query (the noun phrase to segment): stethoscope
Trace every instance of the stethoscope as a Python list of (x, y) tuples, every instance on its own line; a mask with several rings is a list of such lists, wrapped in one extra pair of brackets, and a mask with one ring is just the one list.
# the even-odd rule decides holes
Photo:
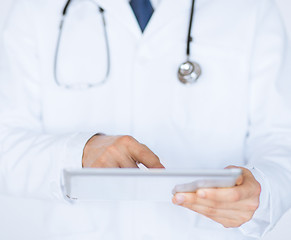
[[(104, 77), (101, 81), (97, 81), (94, 83), (87, 83), (67, 84), (59, 81), (58, 73), (58, 69), (59, 51), (61, 43), (62, 38), (63, 28), (68, 10), (69, 7), (73, 0), (68, 0), (62, 12), (62, 17), (59, 28), (59, 32), (56, 46), (54, 62), (54, 78), (57, 85), (64, 88), (71, 89), (86, 89), (95, 87), (104, 84), (108, 78), (110, 71), (110, 49), (107, 31), (105, 18), (104, 14), (105, 10), (101, 7), (93, 0), (89, 0), (95, 2), (97, 6), (98, 10), (101, 15), (103, 25), (105, 42), (106, 43), (107, 63), (107, 68), (106, 73)], [(194, 14), (195, 0), (192, 0), (191, 11), (188, 32), (187, 38), (186, 61), (179, 66), (177, 75), (180, 82), (184, 84), (190, 84), (194, 83), (198, 80), (201, 75), (201, 69), (200, 65), (196, 62), (190, 60), (191, 44), (193, 40), (191, 35), (192, 31), (192, 26), (193, 18)]]

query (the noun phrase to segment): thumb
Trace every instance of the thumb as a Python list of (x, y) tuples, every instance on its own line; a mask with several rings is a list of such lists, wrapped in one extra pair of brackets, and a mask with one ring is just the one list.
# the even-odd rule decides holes
[[(237, 178), (236, 183), (237, 186), (242, 185), (244, 178), (243, 179), (243, 174), (241, 175)], [(234, 166), (230, 165), (232, 166), (228, 166), (224, 169), (231, 169), (236, 168), (244, 170), (242, 168), (235, 166)]]
[(237, 178), (236, 183), (237, 187), (238, 186), (243, 184), (243, 176), (241, 175)]

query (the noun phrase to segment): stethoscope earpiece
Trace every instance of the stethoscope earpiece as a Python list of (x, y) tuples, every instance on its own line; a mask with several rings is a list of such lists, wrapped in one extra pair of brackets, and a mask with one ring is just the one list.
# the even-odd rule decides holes
[(201, 74), (201, 68), (199, 64), (195, 62), (185, 61), (187, 62), (182, 63), (179, 68), (178, 71), (178, 78), (182, 84), (191, 84), (196, 82), (200, 76)]

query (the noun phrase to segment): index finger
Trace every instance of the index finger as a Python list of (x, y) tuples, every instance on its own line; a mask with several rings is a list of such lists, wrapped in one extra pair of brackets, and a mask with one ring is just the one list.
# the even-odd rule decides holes
[(141, 163), (145, 166), (149, 168), (165, 168), (161, 163), (157, 155), (156, 155), (145, 145), (140, 143), (134, 139), (135, 140), (131, 142), (128, 147), (128, 150), (132, 158), (137, 162)]
[(247, 188), (243, 185), (239, 185), (241, 186), (237, 186), (229, 188), (223, 188), (201, 189), (197, 190), (197, 196), (200, 198), (211, 200), (218, 202), (235, 202), (240, 201), (249, 197), (249, 192)]

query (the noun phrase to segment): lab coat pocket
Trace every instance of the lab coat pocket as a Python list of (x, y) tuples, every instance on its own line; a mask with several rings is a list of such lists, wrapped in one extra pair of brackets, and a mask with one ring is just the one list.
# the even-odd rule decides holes
[[(171, 116), (172, 125), (173, 125), (182, 145), (188, 153), (189, 159), (197, 159), (197, 166), (204, 167), (210, 167), (206, 164), (213, 160), (212, 167), (224, 167), (227, 162), (241, 159), (242, 151), (248, 123), (248, 71), (246, 55), (239, 50), (234, 48), (220, 48), (210, 45), (199, 45), (193, 48), (195, 54), (191, 58), (198, 62), (201, 66), (202, 74), (196, 83), (185, 85), (177, 81), (173, 85), (173, 92)], [(198, 159), (206, 159), (210, 161), (202, 161)]]
[(215, 130), (215, 127), (228, 129), (227, 123), (235, 116), (245, 114), (245, 110), (247, 101), (248, 79), (249, 70), (247, 63), (247, 55), (240, 50), (234, 47), (222, 48), (209, 44), (192, 44), (193, 54), (190, 59), (196, 61), (201, 66), (202, 72), (201, 77), (194, 83), (186, 85), (177, 81), (174, 87), (173, 92), (172, 107), (173, 105), (172, 117), (174, 124), (181, 129), (188, 130), (198, 130), (202, 128), (206, 131), (209, 129)]

